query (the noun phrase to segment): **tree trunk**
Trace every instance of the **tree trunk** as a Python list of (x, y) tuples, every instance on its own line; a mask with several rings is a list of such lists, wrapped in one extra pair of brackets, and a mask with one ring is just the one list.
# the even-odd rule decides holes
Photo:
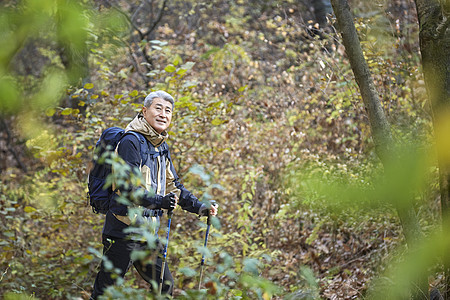
[[(376, 89), (367, 63), (364, 57), (356, 30), (347, 0), (331, 0), (332, 5), (337, 21), (338, 29), (342, 36), (342, 40), (347, 54), (366, 109), (377, 154), (385, 167), (385, 171), (389, 173), (390, 161), (396, 158), (394, 143), (389, 124), (385, 115), (378, 93)], [(422, 235), (419, 223), (417, 217), (413, 208), (395, 204), (402, 226), (406, 241), (409, 246), (415, 245)], [(428, 294), (428, 284), (426, 276), (414, 284), (418, 287), (414, 292), (414, 299), (423, 299), (423, 296)]]
[[(431, 104), (433, 115), (433, 121), (439, 168), (441, 205), (442, 215), (445, 225), (450, 215), (450, 146), (448, 142), (450, 134), (450, 29), (450, 1), (446, 0), (441, 3), (437, 0), (415, 0), (420, 28), (419, 37), (424, 77), (428, 96)], [(450, 299), (450, 267), (447, 263), (445, 267), (446, 283), (446, 287), (444, 293), (444, 299)], [(442, 230), (448, 230), (446, 227)], [(447, 256), (447, 253), (442, 254)]]

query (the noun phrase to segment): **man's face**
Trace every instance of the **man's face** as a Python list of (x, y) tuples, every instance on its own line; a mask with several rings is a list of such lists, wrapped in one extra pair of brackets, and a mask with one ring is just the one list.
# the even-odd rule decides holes
[(160, 134), (168, 128), (171, 122), (172, 116), (172, 104), (168, 101), (164, 100), (160, 98), (155, 98), (149, 108), (143, 106), (143, 113), (144, 117), (151, 126)]

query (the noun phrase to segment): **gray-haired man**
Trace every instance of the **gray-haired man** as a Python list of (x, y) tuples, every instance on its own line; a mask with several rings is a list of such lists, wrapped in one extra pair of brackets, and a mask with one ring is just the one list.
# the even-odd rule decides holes
[[(133, 168), (138, 169), (145, 181), (141, 187), (118, 187), (119, 191), (127, 191), (143, 189), (142, 196), (139, 200), (138, 205), (145, 207), (144, 215), (161, 218), (163, 209), (173, 210), (178, 204), (184, 210), (201, 215), (217, 215), (217, 207), (213, 206), (209, 209), (206, 204), (202, 203), (178, 181), (178, 177), (174, 169), (166, 140), (168, 136), (167, 130), (171, 122), (174, 106), (174, 100), (171, 95), (163, 91), (151, 92), (145, 99), (142, 111), (126, 126), (126, 131), (136, 131), (144, 137), (149, 149), (147, 157), (143, 159), (140, 152), (140, 142), (134, 134), (125, 134), (117, 148), (118, 155), (129, 165)], [(108, 211), (106, 215), (102, 235), (102, 239), (104, 247), (103, 254), (112, 264), (115, 268), (120, 270), (119, 276), (123, 277), (132, 264), (147, 283), (153, 280), (158, 281), (161, 275), (162, 263), (161, 257), (157, 255), (156, 261), (142, 260), (131, 261), (131, 252), (137, 250), (153, 250), (148, 248), (147, 243), (137, 240), (132, 240), (124, 230), (132, 223), (128, 212), (128, 206), (118, 201), (113, 197)], [(106, 270), (103, 262), (96, 278), (91, 298), (95, 299), (104, 293), (105, 288), (115, 283), (110, 271)], [(173, 289), (173, 279), (166, 263), (165, 267), (162, 292), (172, 295)], [(142, 161), (146, 161), (144, 165), (140, 165)]]

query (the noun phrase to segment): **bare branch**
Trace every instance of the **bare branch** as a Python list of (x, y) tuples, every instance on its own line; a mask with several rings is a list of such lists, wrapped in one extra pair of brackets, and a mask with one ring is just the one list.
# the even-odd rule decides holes
[(162, 6), (162, 7), (159, 12), (158, 16), (152, 26), (145, 34), (145, 36), (148, 36), (156, 27), (161, 20), (166, 6), (167, 0), (164, 0)]

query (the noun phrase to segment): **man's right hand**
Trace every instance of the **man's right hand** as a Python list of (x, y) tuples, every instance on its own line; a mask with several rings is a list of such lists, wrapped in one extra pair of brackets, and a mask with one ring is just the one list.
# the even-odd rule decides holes
[(176, 208), (177, 204), (178, 197), (174, 193), (170, 193), (162, 197), (161, 203), (161, 207), (164, 209), (172, 210)]

